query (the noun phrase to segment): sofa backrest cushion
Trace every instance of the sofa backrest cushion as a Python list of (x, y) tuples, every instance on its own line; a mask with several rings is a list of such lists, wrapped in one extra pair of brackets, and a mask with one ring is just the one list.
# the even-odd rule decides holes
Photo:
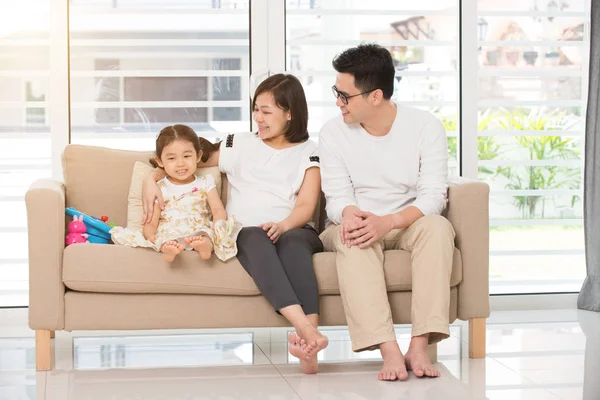
[[(67, 207), (74, 207), (82, 212), (95, 217), (108, 216), (110, 221), (119, 226), (127, 226), (128, 197), (133, 169), (136, 161), (147, 163), (153, 155), (151, 151), (143, 152), (120, 150), (92, 146), (74, 145), (68, 145), (63, 152), (63, 169), (65, 185)], [(318, 230), (322, 230), (324, 211), (324, 201), (319, 202), (313, 220)], [(229, 190), (226, 177), (222, 175), (222, 196), (225, 205)]]

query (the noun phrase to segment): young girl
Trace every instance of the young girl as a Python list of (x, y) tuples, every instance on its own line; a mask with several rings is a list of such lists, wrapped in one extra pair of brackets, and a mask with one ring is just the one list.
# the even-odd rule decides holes
[[(299, 358), (302, 370), (306, 373), (317, 373), (317, 353), (327, 347), (329, 339), (318, 331), (319, 295), (312, 260), (314, 253), (322, 251), (322, 244), (315, 229), (309, 225), (320, 195), (319, 160), (316, 143), (310, 140), (307, 129), (308, 111), (305, 95), (301, 83), (292, 75), (277, 74), (268, 78), (257, 87), (252, 103), (253, 118), (259, 128), (255, 135), (229, 135), (223, 143), (205, 146), (207, 159), (202, 161), (202, 166), (216, 166), (227, 175), (229, 186), (226, 211), (244, 226), (237, 237), (238, 259), (275, 310), (286, 318), (297, 330), (288, 337), (290, 353)], [(162, 170), (157, 170), (144, 181), (144, 222), (152, 219), (157, 198), (162, 205), (161, 192), (154, 182), (162, 177)]]
[(203, 154), (198, 136), (192, 128), (184, 125), (175, 125), (164, 128), (156, 139), (156, 157), (150, 161), (155, 167), (160, 166), (165, 172), (166, 176), (158, 182), (164, 200), (164, 210), (155, 204), (152, 220), (144, 225), (143, 232), (135, 231), (126, 228), (116, 227), (110, 231), (114, 243), (132, 247), (150, 247), (163, 253), (165, 262), (172, 262), (178, 254), (187, 249), (197, 251), (202, 259), (209, 259), (213, 251), (218, 258), (224, 261), (237, 255), (236, 238), (240, 228), (233, 219), (227, 220), (227, 214), (218, 194), (212, 174), (199, 177), (194, 175)]

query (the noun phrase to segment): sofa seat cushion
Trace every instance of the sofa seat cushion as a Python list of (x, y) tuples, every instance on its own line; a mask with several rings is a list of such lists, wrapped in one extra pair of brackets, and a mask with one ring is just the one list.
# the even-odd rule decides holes
[(66, 287), (73, 290), (89, 292), (122, 293), (150, 293), (195, 294), (252, 295), (261, 294), (252, 280), (235, 257), (224, 263), (214, 257), (207, 261), (202, 260), (196, 252), (186, 251), (179, 255), (174, 262), (170, 264), (163, 261), (162, 254), (148, 248), (133, 248), (115, 245), (83, 244), (75, 244), (67, 247), (64, 252), (63, 267), (63, 281)]
[[(410, 252), (402, 250), (386, 250), (384, 253), (384, 273), (388, 292), (393, 292), (412, 291), (411, 257)], [(337, 269), (335, 266), (335, 252), (318, 253), (314, 255), (313, 259), (320, 295), (340, 295), (338, 281)], [(462, 258), (459, 250), (455, 247), (453, 258), (453, 263), (450, 284), (451, 288), (457, 285), (462, 281)]]
[[(149, 249), (111, 245), (91, 244), (75, 244), (67, 247), (64, 252), (63, 269), (63, 283), (71, 290), (87, 292), (120, 293), (156, 293), (222, 295), (259, 295), (259, 290), (236, 258), (224, 263), (213, 257), (207, 261), (201, 260), (195, 252), (185, 251), (171, 264), (164, 262), (161, 254)], [(411, 291), (410, 253), (398, 250), (385, 251), (386, 261), (384, 267), (388, 291)], [(339, 294), (335, 261), (335, 253), (318, 253), (314, 257), (315, 270), (318, 282), (320, 294)], [(455, 249), (451, 286), (455, 286), (461, 281), (462, 263), (459, 252)]]

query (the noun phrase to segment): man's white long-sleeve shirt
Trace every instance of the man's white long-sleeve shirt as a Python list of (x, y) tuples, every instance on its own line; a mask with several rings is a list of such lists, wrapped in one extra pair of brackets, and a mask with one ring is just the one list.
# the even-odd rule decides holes
[(416, 207), (425, 215), (441, 214), (447, 203), (448, 148), (446, 134), (442, 123), (430, 113), (410, 107), (398, 106), (395, 120), (389, 133), (380, 137), (372, 136), (359, 124), (347, 125), (341, 116), (332, 119), (325, 124), (319, 133), (319, 152), (321, 164), (322, 187), (327, 199), (326, 209), (329, 220), (337, 225), (341, 222), (343, 208), (353, 205), (360, 209), (380, 216), (398, 212), (412, 205)]

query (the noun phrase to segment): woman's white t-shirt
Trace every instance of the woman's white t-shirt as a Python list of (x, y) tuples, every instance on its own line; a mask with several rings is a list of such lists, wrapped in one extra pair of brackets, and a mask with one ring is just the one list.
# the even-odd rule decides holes
[(319, 159), (317, 155), (317, 144), (310, 140), (300, 143), (288, 148), (278, 150), (266, 145), (256, 134), (238, 134), (229, 136), (220, 146), (219, 165), (220, 171), (226, 173), (229, 183), (226, 208), (228, 216), (232, 216), (245, 226), (255, 226), (269, 222), (280, 222), (290, 215), (295, 205), (298, 193), (304, 179), (305, 171), (312, 167), (319, 167)]

